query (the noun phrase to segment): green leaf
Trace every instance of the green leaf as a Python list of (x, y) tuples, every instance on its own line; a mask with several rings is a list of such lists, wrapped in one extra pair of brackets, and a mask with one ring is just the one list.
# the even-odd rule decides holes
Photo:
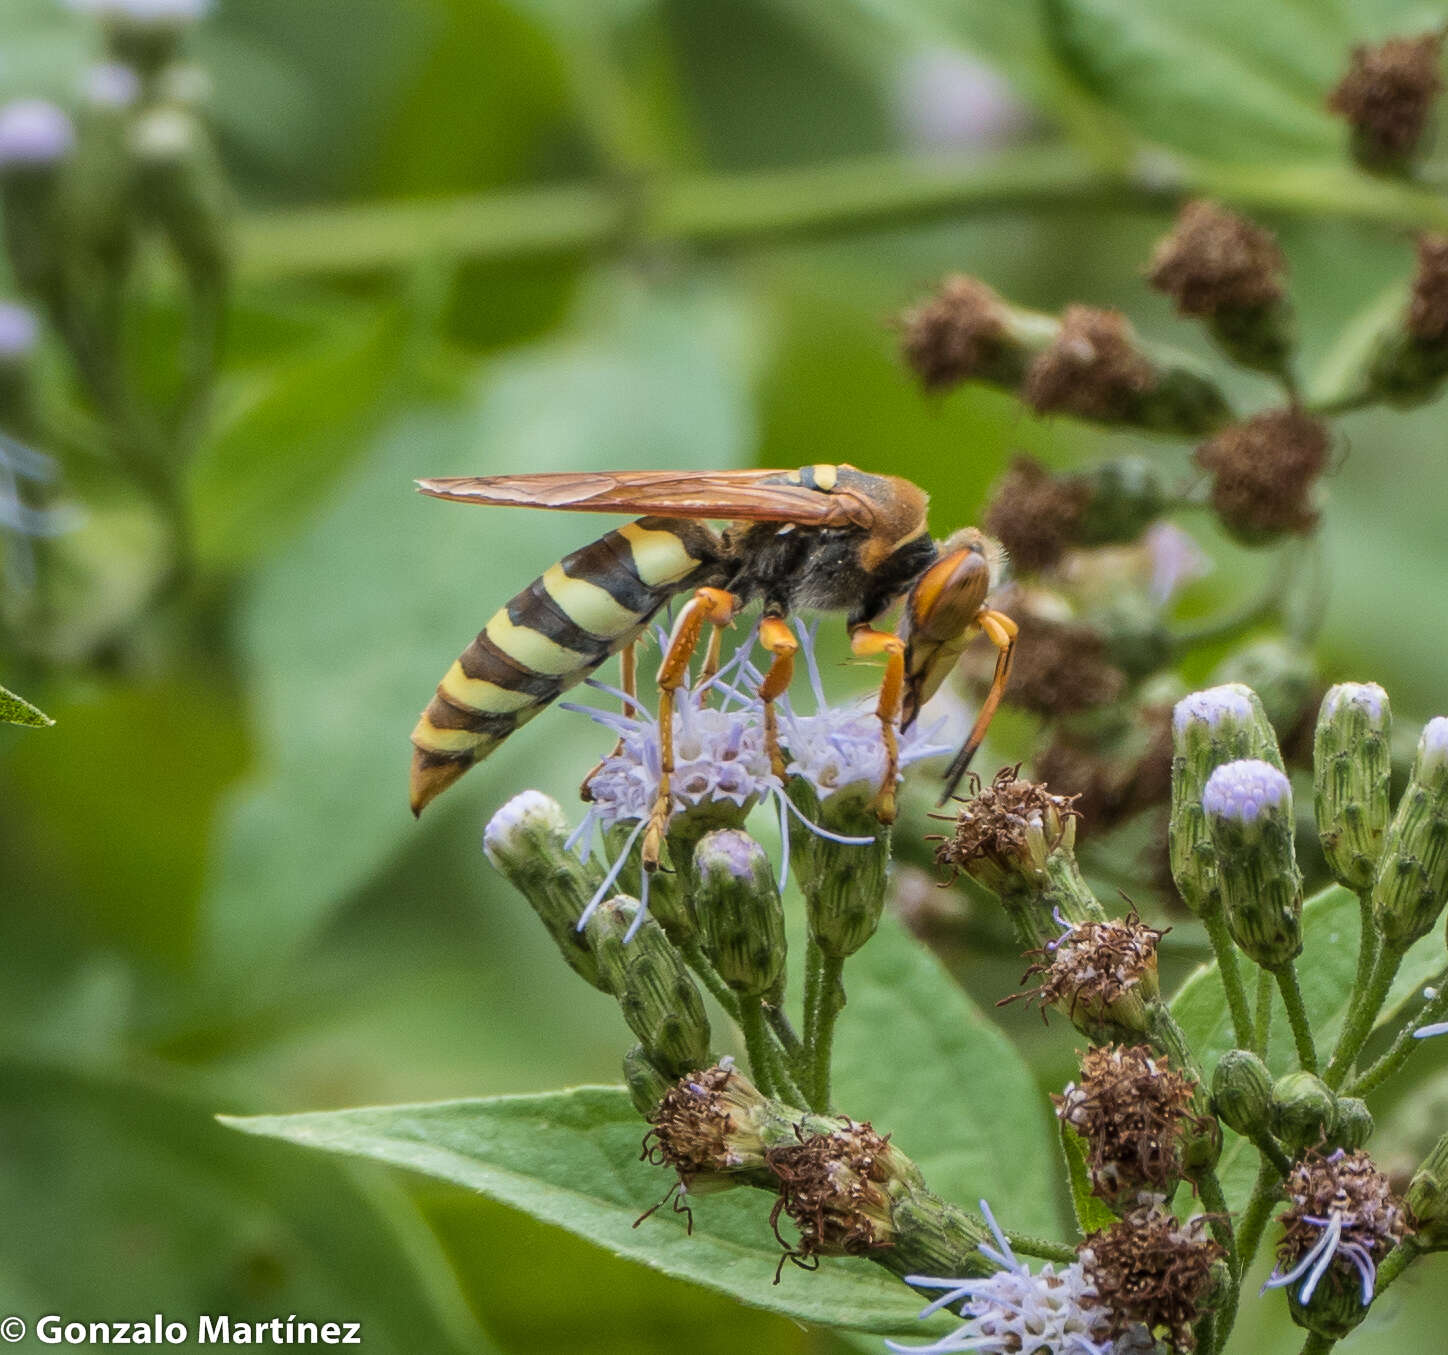
[(874, 938), (845, 966), (846, 1005), (837, 1025), (833, 1076), (834, 1098), (841, 1111), (889, 1133), (920, 1167), (932, 1191), (974, 1212), (978, 1201), (985, 1197), (1004, 1226), (1016, 1231), (1048, 1235), (1060, 1230), (1054, 1190), (1043, 1187), (1060, 1169), (1052, 1146), (1049, 1111), (1025, 1062), (1005, 1035), (972, 1001), (926, 948), (909, 936), (898, 920), (887, 914)]
[(1083, 1236), (1108, 1227), (1116, 1222), (1116, 1217), (1103, 1201), (1092, 1193), (1086, 1160), (1085, 1143), (1081, 1136), (1062, 1120), (1059, 1124), (1059, 1137), (1067, 1168), (1073, 1208), (1079, 1230)]
[(0, 1284), (35, 1299), (34, 1313), (61, 1312), (85, 1318), (141, 1316), (140, 1305), (194, 1325), (198, 1313), (226, 1313), (238, 1320), (260, 1321), (293, 1313), (302, 1319), (360, 1321), (367, 1349), (398, 1355), (419, 1350), (457, 1355), (488, 1349), (467, 1311), (438, 1246), (394, 1183), (379, 1175), (302, 1157), (289, 1150), (228, 1134), (212, 1118), (219, 1090), (179, 1092), (176, 1070), (165, 1071), (166, 1091), (148, 1079), (11, 1055), (0, 1066), (6, 1095), (0, 1108), (0, 1133), (6, 1145), (0, 1181), (6, 1227), (0, 1239)]
[(1351, 5), (1315, 0), (1287, 5), (1260, 4), (1252, 0), (1152, 0), (1047, 0), (1045, 11), (1051, 36), (1064, 63), (1101, 102), (1120, 114), (1143, 138), (1213, 160), (1255, 164), (1305, 160), (1342, 161), (1346, 139), (1342, 124), (1328, 113), (1324, 101), (1344, 70), (1354, 42), (1428, 30), (1441, 23), (1441, 12), (1412, 0), (1381, 0)]
[[(1320, 1059), (1325, 1062), (1346, 1017), (1355, 971), (1360, 926), (1358, 898), (1350, 890), (1335, 884), (1307, 901), (1302, 912), (1303, 952), (1297, 962), (1300, 985)], [(1208, 1073), (1234, 1041), (1225, 997), (1214, 962), (1193, 972), (1172, 1000), (1171, 1011)], [(1383, 1010), (1388, 1022), (1420, 988), (1445, 968), (1442, 941), (1435, 931), (1407, 954)], [(1230, 1199), (1239, 1202), (1250, 1188), (1256, 1157), (1244, 1139), (1229, 1134), (1218, 1171)], [(1273, 1075), (1280, 1075), (1296, 1067), (1292, 1036), (1280, 995), (1275, 994), (1267, 1060)], [(1254, 983), (1259, 970), (1244, 962), (1242, 972), (1249, 985)]]
[(659, 466), (725, 466), (742, 463), (750, 442), (749, 375), (753, 346), (747, 311), (732, 295), (701, 281), (659, 291), (608, 274), (589, 289), (576, 333), (496, 361), (474, 405), (413, 410), (393, 423), (306, 532), (256, 576), (235, 627), (259, 741), (256, 771), (224, 814), (207, 908), (213, 959), (252, 986), (258, 959), (290, 952), (399, 849), (467, 808), (474, 842), (487, 814), (525, 784), (570, 796), (597, 753), (572, 749), (556, 733), (579, 719), (554, 711), (521, 733), (416, 825), (407, 808), (408, 734), (440, 675), (496, 608), (556, 559), (604, 529), (572, 515), (470, 509), (422, 498), (411, 485), (422, 475)]
[(672, 1174), (639, 1160), (643, 1125), (622, 1088), (585, 1087), (557, 1093), (294, 1115), (224, 1119), (232, 1127), (328, 1151), (363, 1156), (444, 1179), (519, 1208), (653, 1268), (803, 1321), (882, 1333), (916, 1332), (917, 1296), (892, 1276), (863, 1260), (827, 1260), (814, 1275), (786, 1269), (779, 1286), (772, 1283), (781, 1250), (768, 1225), (769, 1195), (747, 1187), (695, 1201), (691, 1237), (683, 1216), (666, 1207), (637, 1222), (668, 1191)]
[(48, 727), (54, 725), (55, 721), (27, 701), (0, 685), (0, 722), (29, 727)]

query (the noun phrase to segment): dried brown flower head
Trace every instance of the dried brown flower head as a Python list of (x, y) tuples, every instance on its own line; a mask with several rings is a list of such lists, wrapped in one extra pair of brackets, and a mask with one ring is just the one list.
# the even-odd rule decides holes
[(1369, 164), (1401, 162), (1416, 148), (1425, 130), (1442, 83), (1439, 70), (1441, 35), (1435, 32), (1412, 38), (1394, 38), (1375, 46), (1361, 45), (1354, 47), (1349, 68), (1328, 99), (1327, 108), (1343, 117), (1353, 129), (1355, 155)]
[(1075, 1023), (1087, 1025), (1111, 1024), (1138, 1031), (1144, 1028), (1144, 1003), (1158, 995), (1157, 948), (1164, 931), (1146, 926), (1133, 908), (1125, 918), (1073, 923), (1056, 942), (1028, 953), (1046, 957), (1029, 967), (1021, 982), (1034, 976), (1043, 976), (1035, 988), (1004, 999), (1002, 1005), (1022, 997), (1039, 1002), (1044, 1018), (1048, 1007), (1055, 1007)]
[(1244, 311), (1260, 309), (1282, 300), (1284, 261), (1273, 234), (1236, 213), (1207, 200), (1193, 200), (1184, 206), (1171, 233), (1158, 242), (1147, 273), (1152, 286), (1174, 298), (1180, 314), (1209, 318), (1224, 310)]
[[(797, 1142), (778, 1144), (767, 1151), (766, 1160), (779, 1185), (780, 1194), (769, 1221), (786, 1252), (786, 1257), (805, 1268), (815, 1268), (819, 1256), (861, 1255), (893, 1246), (896, 1238), (890, 1184), (915, 1171), (869, 1123), (842, 1119), (840, 1127), (832, 1132), (798, 1136)], [(779, 1214), (786, 1213), (799, 1229), (799, 1242), (792, 1247), (779, 1233)]]
[[(1312, 1152), (1292, 1167), (1283, 1188), (1289, 1205), (1278, 1218), (1285, 1229), (1277, 1250), (1277, 1266), (1269, 1286), (1288, 1288), (1295, 1307), (1314, 1308), (1320, 1303), (1335, 1309), (1334, 1297), (1350, 1299), (1340, 1315), (1352, 1326), (1373, 1298), (1377, 1264), (1403, 1238), (1407, 1223), (1406, 1211), (1387, 1179), (1364, 1150), (1338, 1150), (1325, 1156)], [(1317, 1286), (1325, 1278), (1326, 1289)]]
[(1043, 870), (1046, 857), (1061, 844), (1069, 846), (1074, 836), (1074, 797), (1052, 795), (1044, 784), (1018, 779), (1019, 765), (1000, 769), (989, 786), (983, 786), (978, 777), (971, 777), (972, 795), (957, 812), (954, 832), (948, 836), (934, 835), (927, 839), (940, 842), (934, 853), (936, 864), (949, 869), (951, 879), (964, 872), (988, 885)]
[(1109, 751), (1098, 750), (1087, 735), (1059, 728), (1050, 744), (1034, 760), (1035, 771), (1043, 781), (1076, 793), (1084, 832), (1107, 832), (1139, 813), (1169, 802), (1172, 754), (1171, 705), (1149, 705), (1133, 712), (1134, 726), (1124, 748), (1113, 745)]
[(1413, 280), (1407, 326), (1410, 335), (1421, 343), (1440, 344), (1448, 339), (1448, 234), (1422, 233), (1417, 238), (1417, 269)]
[(1065, 311), (1059, 332), (1051, 344), (1034, 359), (1027, 372), (1022, 392), (1024, 401), (1038, 413), (1065, 412), (1089, 419), (1110, 420), (1128, 417), (1139, 398), (1154, 387), (1157, 377), (1150, 361), (1138, 350), (1130, 325), (1119, 311), (1074, 305)]
[(1138, 1322), (1154, 1333), (1164, 1330), (1175, 1349), (1192, 1350), (1195, 1345), (1193, 1327), (1214, 1287), (1213, 1266), (1225, 1253), (1209, 1235), (1204, 1215), (1182, 1223), (1157, 1201), (1138, 1206), (1110, 1228), (1090, 1234), (1078, 1253), (1082, 1267), (1113, 1319), (1113, 1335), (1123, 1336)]
[(1108, 659), (1106, 638), (1091, 626), (1082, 622), (1054, 619), (1029, 610), (1014, 613), (1020, 630), (1011, 677), (1004, 696), (1005, 703), (1042, 716), (1070, 715), (1108, 704), (1120, 695), (1126, 684), (1126, 675)]
[(1006, 345), (1006, 311), (998, 295), (984, 283), (966, 275), (947, 276), (934, 297), (906, 312), (902, 319), (902, 351), (905, 359), (927, 390), (946, 389), (976, 374), (983, 363), (991, 366), (999, 360)]
[(711, 1178), (761, 1168), (766, 1164), (760, 1113), (766, 1105), (764, 1097), (744, 1075), (727, 1062), (682, 1077), (667, 1091), (649, 1119), (651, 1127), (644, 1136), (642, 1158), (674, 1168), (683, 1187), (698, 1192), (709, 1185)]
[(1181, 1178), (1183, 1133), (1199, 1119), (1191, 1110), (1196, 1084), (1148, 1046), (1112, 1046), (1092, 1048), (1083, 1056), (1080, 1082), (1068, 1084), (1063, 1094), (1053, 1095), (1058, 1117), (1085, 1140), (1093, 1193), (1115, 1204), (1129, 1203), (1143, 1195), (1169, 1192)]
[(1246, 542), (1258, 542), (1285, 533), (1304, 533), (1314, 526), (1319, 516), (1310, 504), (1310, 489), (1327, 464), (1329, 435), (1324, 423), (1291, 408), (1265, 412), (1224, 430), (1195, 450), (1196, 463), (1213, 475), (1211, 502), (1223, 525)]
[(1028, 455), (1016, 455), (1008, 471), (995, 488), (984, 515), (984, 529), (1002, 545), (1016, 569), (1029, 574), (1054, 566), (1073, 539), (1073, 534), (1093, 494), (1089, 485), (1079, 478), (1057, 477)]

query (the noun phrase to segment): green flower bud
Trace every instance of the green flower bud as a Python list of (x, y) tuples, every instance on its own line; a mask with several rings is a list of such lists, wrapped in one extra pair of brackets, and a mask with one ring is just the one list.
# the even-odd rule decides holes
[(1362, 1147), (1371, 1136), (1374, 1128), (1374, 1119), (1365, 1101), (1355, 1097), (1338, 1097), (1336, 1123), (1329, 1139), (1332, 1145), (1350, 1151)]
[(1269, 1070), (1257, 1055), (1247, 1050), (1233, 1049), (1222, 1055), (1213, 1073), (1212, 1092), (1214, 1109), (1219, 1118), (1237, 1133), (1249, 1138), (1254, 1138), (1268, 1131), (1271, 1117), (1273, 1086)]
[(122, 6), (111, 6), (104, 13), (106, 50), (109, 58), (152, 76), (175, 57), (187, 32), (207, 7), (201, 0), (191, 4), (171, 4), (165, 13), (148, 14), (139, 6), (134, 14)]
[(646, 916), (640, 920), (637, 902), (621, 896), (600, 904), (586, 924), (584, 933), (594, 952), (601, 978), (618, 1000), (625, 1019), (655, 1066), (674, 1077), (709, 1064), (710, 1029), (700, 995), (680, 956), (656, 922)]
[(868, 807), (874, 793), (874, 786), (856, 783), (821, 798), (813, 785), (803, 777), (791, 775), (785, 791), (804, 817), (829, 833), (857, 840), (853, 846), (837, 842), (816, 832), (796, 817), (789, 827), (792, 863), (805, 900), (810, 934), (826, 953), (841, 958), (853, 954), (876, 932), (883, 910), (890, 850), (889, 829), (883, 829)]
[(1234, 940), (1249, 957), (1267, 969), (1277, 969), (1301, 952), (1302, 883), (1295, 856), (1293, 807), (1290, 784), (1282, 771), (1261, 760), (1248, 759), (1226, 764), (1213, 772), (1203, 793), (1203, 807), (1216, 861), (1218, 885), (1228, 925)]
[(1315, 693), (1315, 671), (1310, 659), (1301, 649), (1273, 636), (1255, 641), (1237, 650), (1219, 664), (1212, 676), (1217, 683), (1238, 683), (1249, 687), (1259, 698), (1266, 717), (1274, 730), (1291, 731), (1299, 722)]
[(762, 998), (777, 1006), (783, 997), (786, 951), (783, 909), (771, 866), (763, 849), (743, 831), (728, 829), (708, 833), (694, 850), (695, 891), (692, 905), (699, 925), (703, 947), (726, 985), (746, 998)]
[(136, 190), (142, 210), (162, 228), (194, 287), (218, 288), (229, 270), (228, 222), (233, 204), (215, 151), (201, 121), (192, 113), (178, 107), (157, 107), (139, 115), (129, 131), (129, 146), (136, 173)]
[(1163, 622), (1161, 608), (1150, 598), (1139, 593), (1123, 593), (1114, 598), (1092, 618), (1102, 638), (1110, 661), (1131, 679), (1137, 680), (1159, 671), (1170, 662), (1173, 641), (1169, 630)]
[(602, 872), (565, 849), (568, 826), (558, 802), (535, 790), (527, 790), (513, 797), (490, 820), (484, 832), (484, 849), (490, 863), (526, 898), (550, 934), (566, 962), (591, 985), (605, 992), (613, 991), (601, 975), (592, 949), (578, 928), (587, 905), (602, 882)]
[(1256, 694), (1242, 684), (1229, 684), (1194, 693), (1177, 702), (1173, 714), (1172, 804), (1169, 835), (1170, 864), (1175, 883), (1188, 907), (1197, 913), (1217, 906), (1216, 860), (1202, 808), (1202, 797), (1211, 774), (1224, 763), (1254, 757), (1279, 768), (1283, 765), (1273, 729)]
[(1169, 496), (1160, 471), (1143, 457), (1125, 456), (1098, 463), (1070, 477), (1068, 482), (1085, 486), (1090, 491), (1074, 529), (1074, 539), (1079, 545), (1093, 546), (1135, 542), (1150, 524), (1164, 514)]
[(1317, 1076), (1304, 1072), (1296, 1072), (1278, 1079), (1272, 1088), (1271, 1111), (1272, 1133), (1295, 1152), (1320, 1147), (1332, 1138), (1337, 1124), (1337, 1105), (1331, 1090)]
[(1404, 1200), (1412, 1224), (1414, 1241), (1426, 1250), (1448, 1250), (1448, 1133), (1439, 1140), (1413, 1176)]
[(649, 1059), (642, 1045), (634, 1045), (623, 1057), (623, 1074), (632, 1101), (639, 1114), (647, 1118), (654, 1114), (664, 1097), (673, 1085), (673, 1081), (660, 1071)]
[(76, 132), (70, 119), (60, 107), (43, 100), (24, 99), (0, 105), (0, 209), (3, 213), (4, 241), (12, 275), (19, 290), (27, 296), (41, 298), (54, 307), (63, 303), (66, 235), (61, 191), (64, 173), (76, 147)]
[(1336, 879), (1359, 891), (1372, 884), (1390, 816), (1390, 713), (1387, 695), (1377, 684), (1345, 683), (1331, 687), (1322, 702), (1314, 740), (1314, 782), (1316, 819), (1324, 855)]
[(1403, 949), (1432, 930), (1448, 899), (1448, 718), (1438, 717), (1430, 721), (1422, 732), (1411, 778), (1388, 828), (1372, 894), (1375, 925), (1388, 943)]

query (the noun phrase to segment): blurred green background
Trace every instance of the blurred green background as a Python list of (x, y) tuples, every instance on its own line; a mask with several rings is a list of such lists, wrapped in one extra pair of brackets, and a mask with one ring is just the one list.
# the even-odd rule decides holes
[[(56, 718), (52, 730), (0, 730), (0, 1038), (0, 1311), (76, 1317), (305, 1314), (360, 1319), (374, 1351), (829, 1351), (838, 1341), (644, 1271), (482, 1199), (224, 1132), (210, 1116), (520, 1091), (615, 1079), (627, 1036), (611, 1002), (573, 981), (524, 907), (485, 867), (478, 844), (487, 814), (525, 784), (567, 800), (602, 744), (581, 717), (556, 714), (526, 731), (415, 824), (406, 809), (407, 732), (441, 671), (501, 600), (592, 531), (575, 517), (467, 511), (416, 497), (413, 476), (546, 469), (848, 462), (910, 476), (931, 491), (937, 532), (971, 521), (1016, 448), (1061, 467), (1110, 450), (1148, 454), (1186, 484), (1190, 446), (1033, 418), (1012, 399), (977, 387), (924, 399), (898, 361), (891, 318), (951, 269), (978, 274), (1011, 299), (1052, 311), (1073, 300), (1123, 307), (1145, 335), (1211, 358), (1203, 338), (1145, 286), (1139, 270), (1185, 192), (1213, 191), (1277, 230), (1290, 261), (1309, 384), (1411, 266), (1411, 230), (1448, 217), (1437, 195), (1357, 176), (1321, 103), (1354, 43), (1441, 24), (1443, 7), (1396, 0), (1219, 0), (836, 0), (222, 0), (188, 45), (214, 83), (211, 116), (235, 195), (236, 285), (210, 423), (180, 482), (199, 567), (179, 598), (142, 618), (138, 603), (166, 563), (154, 513), (111, 463), (80, 446), (49, 446), (85, 522), (61, 541), (58, 619), (42, 646), (10, 634), (0, 677)], [(1344, 419), (1324, 527), (1332, 598), (1317, 657), (1322, 677), (1382, 681), (1404, 726), (1444, 710), (1448, 465), (1441, 406)], [(51, 0), (0, 5), (0, 100), (37, 93), (69, 103), (98, 45), (95, 23)], [(1445, 1349), (1430, 1265), (1405, 1278), (1348, 1349)], [(1423, 1055), (1412, 1103), (1385, 1107), (1384, 1154), (1401, 1167), (1448, 1123), (1448, 1050)], [(1226, 608), (1263, 578), (1263, 563), (1193, 520), (1215, 568), (1182, 602), (1184, 616)], [(1032, 1038), (1048, 1087), (1070, 1067), (1071, 1036), (1009, 1007), (1001, 1023)], [(1237, 1350), (1296, 1349), (1293, 1333), (1268, 1304), (1249, 1305)], [(177, 287), (159, 270), (143, 313), (161, 355), (175, 332)], [(1223, 373), (1244, 408), (1271, 400), (1265, 382)], [(48, 399), (69, 399), (59, 354), (42, 353)], [(966, 966), (987, 1008), (999, 991)]]

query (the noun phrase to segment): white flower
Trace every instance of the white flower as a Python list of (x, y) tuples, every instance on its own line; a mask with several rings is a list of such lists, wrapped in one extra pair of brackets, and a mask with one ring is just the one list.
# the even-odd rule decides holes
[(1422, 731), (1419, 742), (1415, 780), (1426, 781), (1441, 774), (1448, 765), (1448, 717), (1439, 716), (1430, 720)]
[(1177, 702), (1173, 712), (1173, 730), (1176, 735), (1181, 736), (1190, 725), (1200, 723), (1214, 729), (1225, 721), (1249, 724), (1255, 719), (1250, 690), (1241, 684), (1232, 683), (1211, 688), (1188, 695)]
[(1162, 519), (1152, 525), (1144, 535), (1143, 540), (1151, 570), (1149, 593), (1158, 606), (1165, 606), (1180, 588), (1204, 576), (1211, 568), (1210, 561), (1191, 536), (1169, 520)]
[(1077, 1262), (1058, 1269), (1048, 1261), (1035, 1275), (1014, 1253), (984, 1199), (980, 1207), (999, 1247), (981, 1245), (980, 1252), (999, 1269), (987, 1278), (948, 1279), (907, 1275), (906, 1282), (914, 1286), (948, 1291), (921, 1311), (921, 1319), (960, 1302), (958, 1313), (965, 1321), (953, 1332), (932, 1344), (921, 1346), (886, 1341), (888, 1349), (913, 1355), (946, 1355), (950, 1352), (973, 1351), (988, 1355), (1136, 1355), (1156, 1348), (1146, 1330), (1138, 1326), (1116, 1340), (1111, 1337), (1112, 1318)]
[(1347, 706), (1360, 708), (1374, 723), (1381, 722), (1388, 696), (1380, 685), (1373, 683), (1339, 683), (1330, 688), (1323, 700), (1322, 713), (1325, 718), (1334, 718)]

